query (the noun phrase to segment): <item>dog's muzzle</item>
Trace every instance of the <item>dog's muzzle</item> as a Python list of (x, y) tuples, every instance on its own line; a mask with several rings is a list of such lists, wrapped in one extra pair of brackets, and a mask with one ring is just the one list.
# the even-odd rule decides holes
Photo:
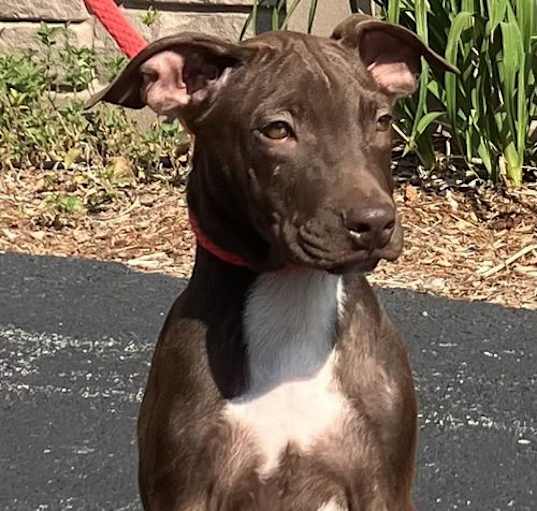
[(351, 269), (365, 272), (372, 271), (381, 259), (393, 261), (401, 254), (403, 242), (402, 229), (394, 207), (392, 204), (372, 207), (364, 207), (347, 210), (343, 212), (321, 211), (315, 217), (296, 225), (288, 224), (284, 230), (284, 241), (291, 260), (294, 264), (314, 267), (330, 271), (341, 272)]

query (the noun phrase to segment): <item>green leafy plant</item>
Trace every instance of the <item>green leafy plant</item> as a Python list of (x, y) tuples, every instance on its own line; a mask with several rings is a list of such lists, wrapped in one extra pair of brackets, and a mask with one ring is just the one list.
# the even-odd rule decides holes
[(49, 208), (58, 213), (64, 213), (70, 215), (81, 213), (84, 211), (84, 207), (80, 198), (74, 195), (66, 194), (53, 194), (46, 199), (46, 203)]
[[(104, 106), (86, 112), (79, 93), (87, 88), (99, 74), (111, 79), (125, 62), (123, 57), (101, 58), (91, 49), (74, 47), (66, 30), (42, 24), (37, 36), (42, 48), (40, 52), (0, 55), (0, 170), (33, 168), (44, 169), (62, 168), (66, 170), (83, 167), (90, 172), (100, 172), (119, 156), (126, 159), (136, 180), (167, 176), (172, 180), (183, 169), (179, 159), (187, 150), (188, 138), (178, 123), (155, 122), (149, 129), (141, 130), (137, 122), (122, 109)], [(59, 202), (64, 212), (73, 210), (71, 202)], [(120, 181), (108, 180), (111, 187), (120, 186)], [(64, 91), (75, 93), (65, 97)]]
[(141, 16), (141, 20), (144, 25), (148, 27), (150, 27), (154, 25), (158, 20), (159, 16), (159, 12), (152, 6), (150, 6), (148, 10)]
[(104, 56), (102, 60), (104, 71), (104, 77), (107, 82), (110, 82), (116, 78), (127, 63), (128, 59), (122, 54), (114, 54), (110, 56)]
[(522, 184), (524, 164), (535, 165), (535, 144), (532, 140), (531, 126), (537, 117), (537, 6), (534, 0), (390, 0), (383, 3), (384, 14), (389, 21), (402, 24), (417, 32), (423, 39), (460, 69), (461, 75), (446, 74), (445, 78), (433, 76), (426, 65), (423, 71), (417, 100), (408, 100), (403, 104), (400, 127), (408, 151), (416, 150), (426, 167), (435, 167), (433, 129), (437, 124), (443, 125), (455, 143), (454, 151), (463, 157), (467, 165), (477, 171), (483, 170), (494, 182), (504, 175), (514, 186)]

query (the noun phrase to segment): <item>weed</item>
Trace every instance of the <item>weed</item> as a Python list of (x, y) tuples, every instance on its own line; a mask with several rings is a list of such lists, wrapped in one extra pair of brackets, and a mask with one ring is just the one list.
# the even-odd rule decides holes
[(53, 194), (46, 199), (46, 203), (50, 208), (58, 213), (65, 213), (71, 215), (83, 212), (84, 211), (84, 207), (80, 198), (75, 195), (63, 194)]
[(148, 27), (150, 27), (154, 25), (158, 20), (159, 16), (159, 11), (155, 10), (151, 5), (148, 10), (141, 16), (141, 20), (144, 25)]
[(108, 77), (115, 76), (126, 60), (118, 56), (101, 58), (92, 49), (74, 47), (66, 29), (53, 28), (43, 24), (37, 36), (44, 50), (38, 53), (0, 55), (0, 170), (8, 168), (69, 169), (82, 166), (90, 171), (103, 169), (119, 155), (127, 159), (137, 180), (153, 179), (157, 175), (162, 179), (172, 179), (182, 168), (178, 158), (186, 149), (187, 137), (177, 122), (169, 124), (158, 121), (145, 131), (122, 109), (100, 105), (91, 111), (85, 111), (82, 100), (72, 95), (66, 100), (62, 92), (80, 93), (94, 82), (101, 68)]

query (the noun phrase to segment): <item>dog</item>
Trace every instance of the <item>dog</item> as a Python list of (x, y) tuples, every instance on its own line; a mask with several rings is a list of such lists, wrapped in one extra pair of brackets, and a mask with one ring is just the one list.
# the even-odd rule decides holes
[(290, 32), (265, 33), (239, 44), (196, 33), (182, 33), (156, 41), (131, 60), (115, 81), (90, 102), (104, 101), (132, 108), (148, 106), (161, 115), (179, 118), (197, 139), (186, 194), (197, 245), (193, 275), (168, 315), (155, 350), (138, 423), (139, 483), (144, 509), (154, 511), (411, 511), (415, 466), (417, 404), (406, 348), (365, 278), (381, 259), (393, 261), (401, 254), (403, 239), (401, 224), (395, 208), (391, 170), (391, 123), (395, 101), (416, 91), (421, 58), (440, 71), (457, 71), (406, 29), (362, 15), (353, 15), (336, 27), (330, 39)]

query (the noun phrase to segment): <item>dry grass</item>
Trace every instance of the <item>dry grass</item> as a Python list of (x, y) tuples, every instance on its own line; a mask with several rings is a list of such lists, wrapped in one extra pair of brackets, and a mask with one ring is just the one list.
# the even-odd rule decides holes
[[(439, 191), (421, 185), (400, 184), (396, 197), (406, 230), (406, 244), (403, 256), (394, 264), (383, 263), (371, 277), (372, 281), (382, 286), (409, 288), (448, 297), (467, 300), (483, 300), (513, 307), (537, 308), (537, 188), (534, 184), (518, 191), (495, 191), (483, 187), (478, 189), (449, 187)], [(185, 277), (191, 272), (194, 239), (189, 229), (183, 190), (166, 182), (134, 185), (123, 190), (108, 207), (97, 213), (61, 213), (49, 198), (53, 194), (76, 189), (77, 172), (73, 172), (59, 180), (55, 179), (55, 189), (45, 185), (47, 174), (28, 171), (0, 175), (0, 250), (45, 255), (75, 256), (122, 262), (140, 270), (162, 272)]]

